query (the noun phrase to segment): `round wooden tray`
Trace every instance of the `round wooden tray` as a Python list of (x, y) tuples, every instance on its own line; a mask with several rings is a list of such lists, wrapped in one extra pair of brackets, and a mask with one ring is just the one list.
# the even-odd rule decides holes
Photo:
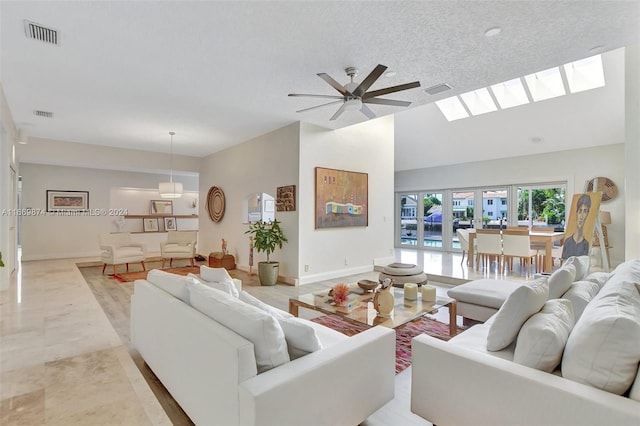
[(207, 197), (207, 204), (206, 206), (209, 216), (213, 222), (219, 222), (223, 218), (225, 210), (225, 199), (223, 191), (219, 188), (214, 186), (210, 188)]
[(359, 287), (366, 291), (372, 291), (379, 286), (380, 283), (376, 281), (368, 280), (364, 279), (366, 280), (361, 280), (357, 283)]

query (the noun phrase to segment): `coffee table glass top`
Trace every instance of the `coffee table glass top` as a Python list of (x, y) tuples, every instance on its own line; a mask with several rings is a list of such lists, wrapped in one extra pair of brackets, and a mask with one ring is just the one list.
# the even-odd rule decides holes
[[(395, 301), (394, 308), (389, 316), (381, 316), (375, 309), (373, 305), (374, 292), (367, 292), (352, 284), (347, 303), (354, 307), (350, 308), (343, 306), (336, 306), (326, 290), (320, 292), (304, 294), (289, 300), (290, 312), (297, 314), (297, 308), (301, 307), (329, 314), (335, 314), (357, 322), (372, 326), (381, 325), (391, 328), (395, 328), (429, 313), (433, 313), (440, 308), (449, 306), (455, 300), (447, 297), (438, 297), (434, 303), (422, 303), (421, 293), (418, 291), (418, 299), (413, 301), (405, 300), (403, 290), (399, 288), (391, 288)], [(291, 308), (295, 309), (294, 313)]]

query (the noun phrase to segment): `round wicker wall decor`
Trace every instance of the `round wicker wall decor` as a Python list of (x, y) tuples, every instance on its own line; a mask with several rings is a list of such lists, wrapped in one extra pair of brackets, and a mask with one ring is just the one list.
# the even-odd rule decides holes
[(206, 208), (210, 218), (214, 222), (219, 222), (223, 218), (225, 209), (225, 199), (223, 191), (218, 187), (212, 186), (208, 192)]
[(610, 179), (605, 177), (597, 177), (597, 186), (594, 190), (594, 182), (595, 178), (590, 180), (587, 185), (587, 191), (590, 192), (594, 191), (603, 193), (602, 197), (602, 201), (608, 201), (613, 199), (617, 196), (618, 192), (617, 187), (614, 182)]

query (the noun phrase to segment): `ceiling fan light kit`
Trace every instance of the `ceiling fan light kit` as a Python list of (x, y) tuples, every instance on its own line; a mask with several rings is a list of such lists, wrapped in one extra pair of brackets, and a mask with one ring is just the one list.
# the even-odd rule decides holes
[(367, 91), (387, 69), (385, 65), (378, 64), (374, 69), (362, 82), (358, 83), (354, 81), (354, 77), (358, 75), (358, 69), (354, 67), (349, 67), (345, 69), (346, 74), (350, 77), (351, 81), (343, 86), (326, 73), (320, 73), (317, 75), (340, 93), (340, 96), (334, 95), (300, 94), (290, 93), (289, 97), (307, 97), (331, 99), (338, 99), (331, 102), (296, 111), (303, 112), (330, 105), (338, 104), (342, 104), (330, 120), (335, 120), (346, 111), (360, 111), (368, 118), (376, 118), (375, 113), (365, 104), (372, 104), (407, 107), (411, 105), (411, 102), (379, 98), (377, 97), (418, 87), (420, 87), (419, 81), (404, 84), (371, 91)]

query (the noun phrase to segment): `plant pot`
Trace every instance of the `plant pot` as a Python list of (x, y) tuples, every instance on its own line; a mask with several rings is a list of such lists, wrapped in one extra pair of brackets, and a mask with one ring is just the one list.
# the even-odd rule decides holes
[(262, 286), (271, 286), (276, 285), (278, 277), (279, 269), (279, 262), (258, 262), (258, 273), (260, 282)]

